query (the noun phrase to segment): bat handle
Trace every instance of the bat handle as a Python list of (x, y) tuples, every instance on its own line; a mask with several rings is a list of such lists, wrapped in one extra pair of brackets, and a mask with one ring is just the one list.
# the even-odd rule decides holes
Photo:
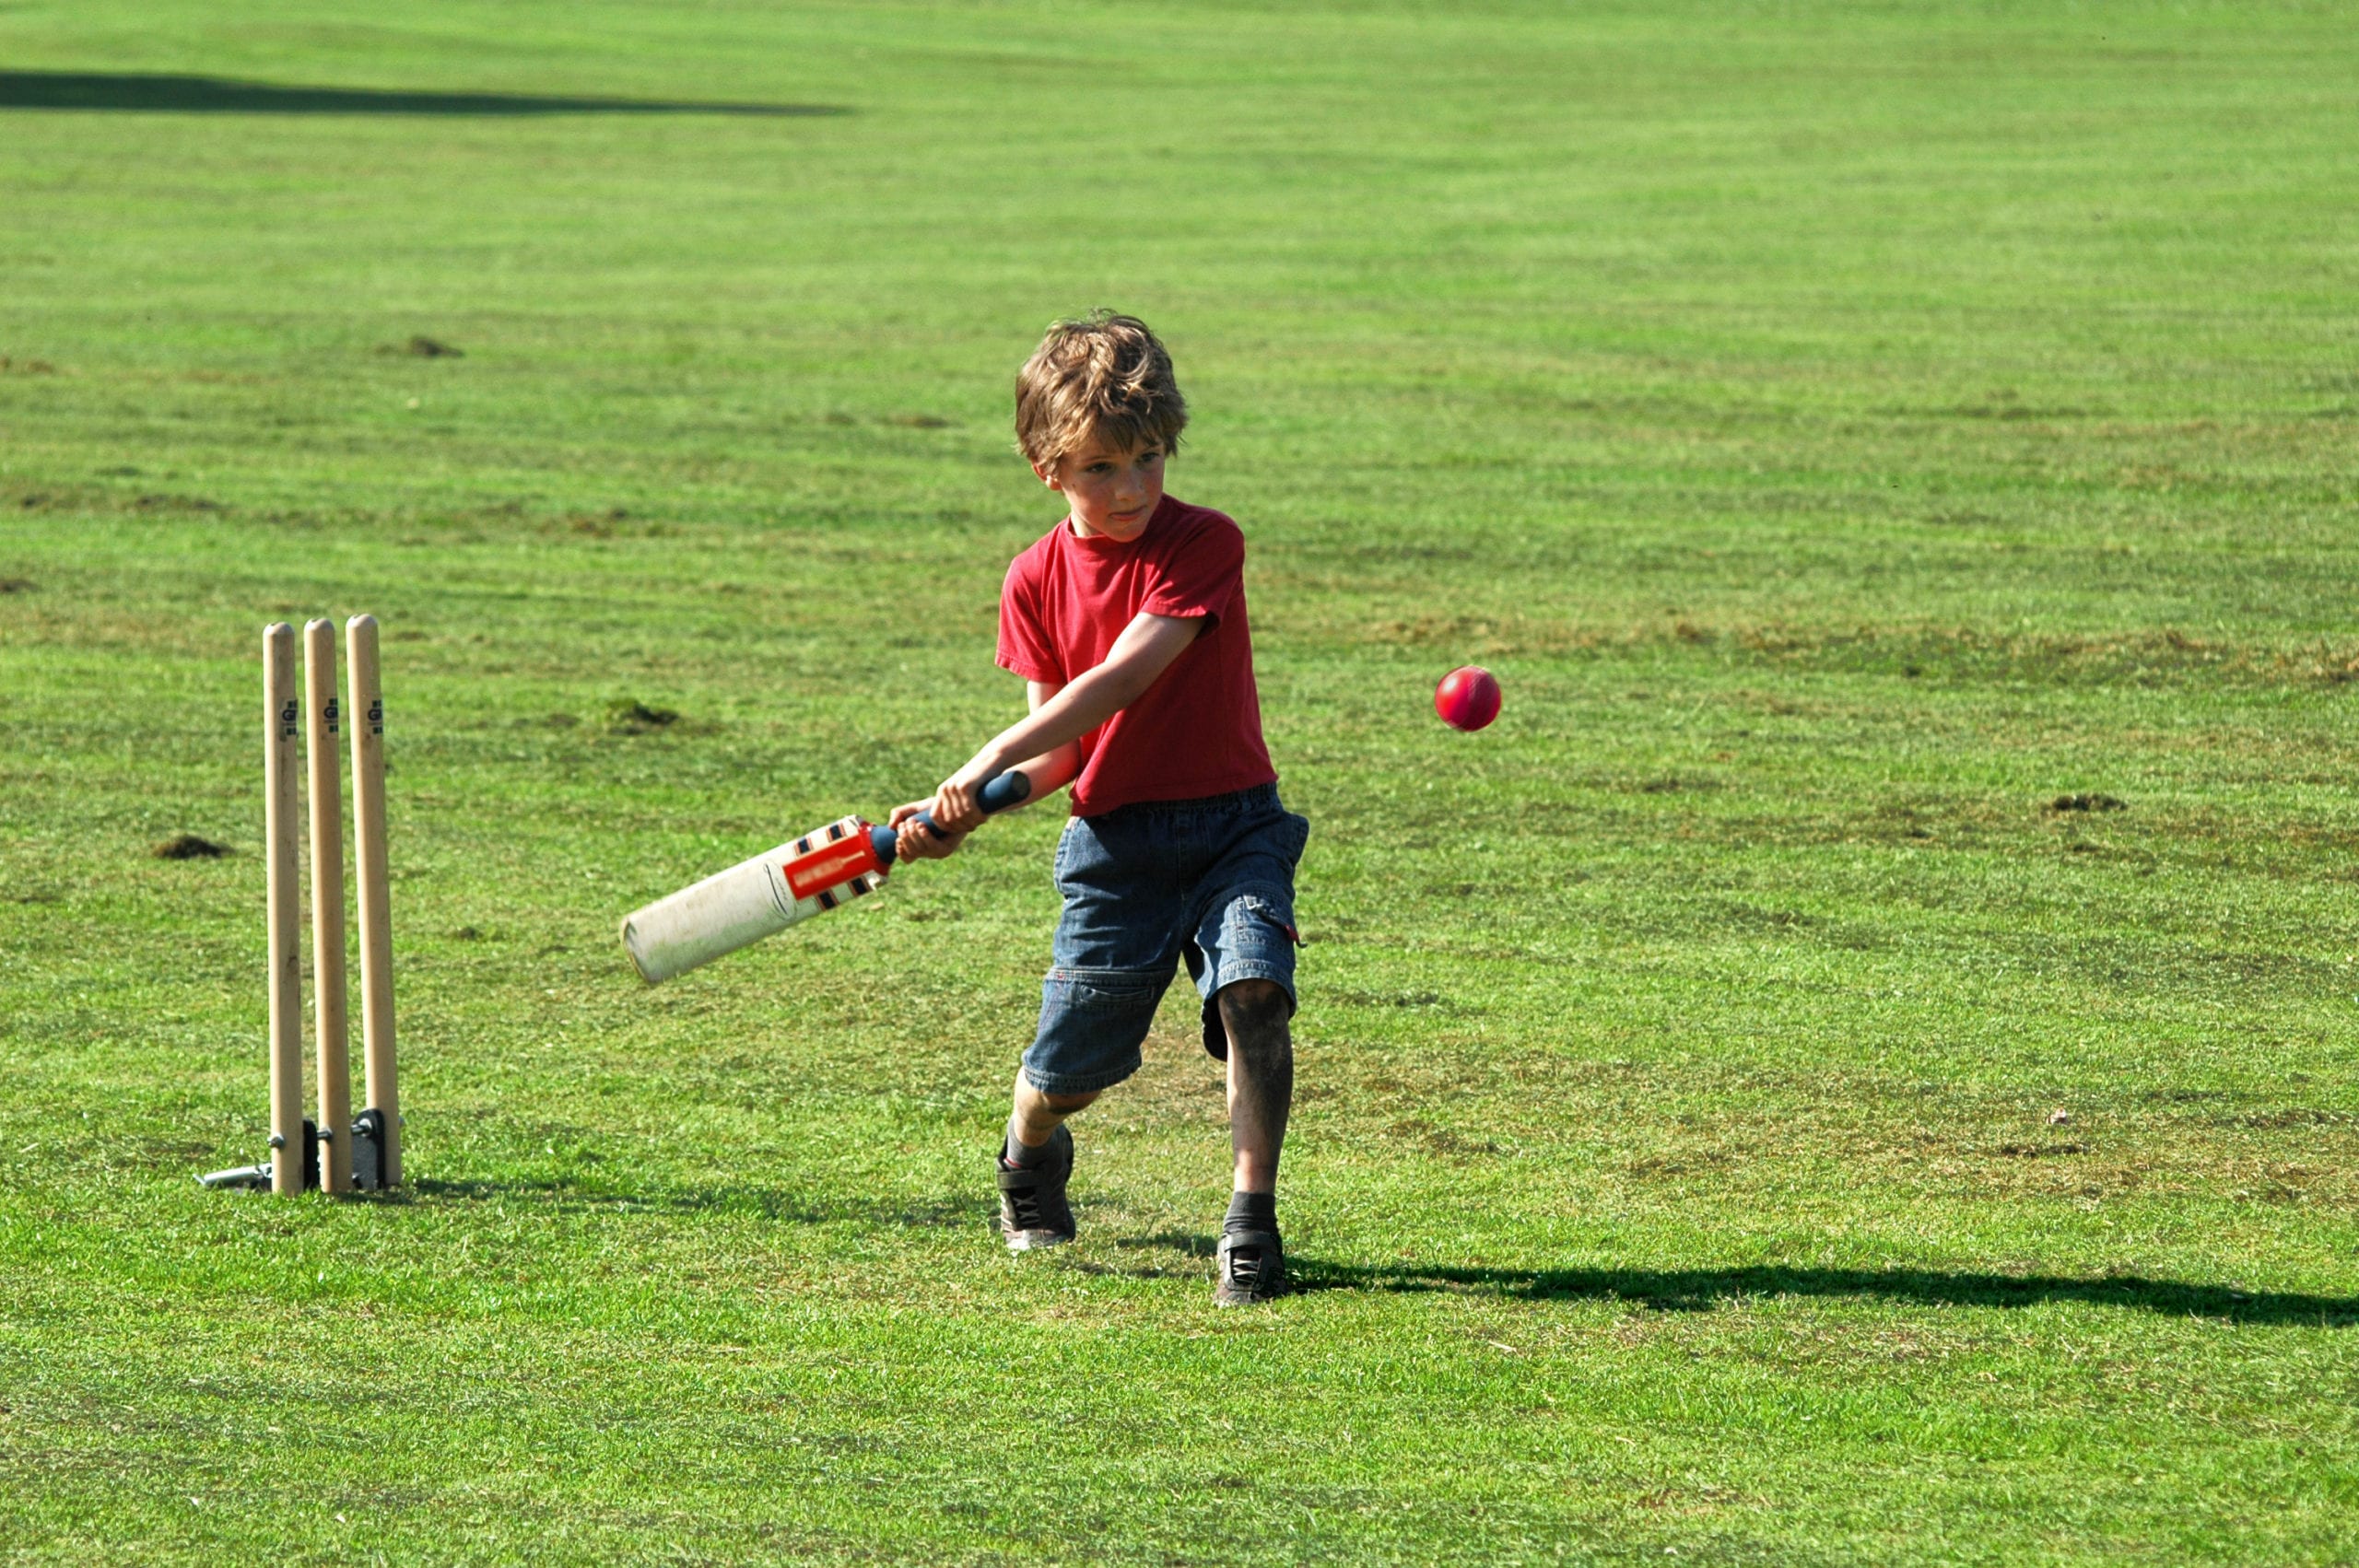
[[(988, 779), (979, 793), (978, 802), (988, 815), (1007, 809), (1028, 800), (1032, 791), (1029, 778), (1019, 770), (1008, 770)], [(871, 840), (880, 865), (888, 867), (894, 864), (898, 850), (898, 830), (879, 825), (871, 828)], [(913, 819), (940, 839), (948, 837), (932, 823), (930, 813), (920, 813)]]

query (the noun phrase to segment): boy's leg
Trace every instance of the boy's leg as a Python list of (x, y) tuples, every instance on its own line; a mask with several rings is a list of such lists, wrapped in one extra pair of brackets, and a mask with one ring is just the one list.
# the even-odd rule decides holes
[(1275, 1208), (1275, 1184), (1294, 1092), (1290, 1019), (1295, 1007), (1293, 875), (1308, 837), (1309, 824), (1280, 808), (1274, 788), (1250, 792), (1218, 863), (1200, 883), (1198, 916), (1183, 954), (1205, 1000), (1203, 1017), (1206, 1049), (1226, 1063), (1233, 1158), (1233, 1192), (1216, 1255), (1215, 1303), (1235, 1305), (1270, 1301), (1285, 1289), (1285, 1262)]
[(1270, 979), (1243, 979), (1222, 988), (1215, 999), (1227, 1046), (1227, 1087), (1233, 1155), (1233, 1192), (1216, 1257), (1215, 1304), (1241, 1306), (1269, 1301), (1284, 1291), (1285, 1265), (1275, 1211), (1275, 1180), (1292, 1097), (1293, 1066), (1289, 1020), (1294, 1002), (1285, 987)]
[(1074, 1167), (1074, 1142), (1063, 1120), (1136, 1071), (1141, 1048), (1174, 970), (1168, 890), (1137, 825), (1118, 811), (1101, 819), (1075, 818), (1068, 824), (1058, 852), (1055, 879), (1065, 906), (1052, 943), (1053, 964), (1043, 981), (1040, 1023), (1014, 1085), (1010, 1121), (994, 1165), (1003, 1235), (1011, 1250), (1025, 1251), (1070, 1242), (1076, 1231), (1065, 1190)]
[(1294, 1004), (1284, 988), (1273, 981), (1248, 978), (1222, 988), (1216, 998), (1222, 1024), (1228, 1040), (1227, 1094), (1234, 1163), (1233, 1190), (1240, 1194), (1273, 1194), (1279, 1160), (1290, 1109), (1293, 1083), (1293, 1062), (1289, 1022)]
[(1093, 1103), (1103, 1091), (1069, 1094), (1050, 1094), (1035, 1088), (1019, 1067), (1015, 1082), (1007, 1146), (1003, 1156), (1012, 1162), (1021, 1159), (1024, 1151), (1044, 1148), (1064, 1119)]
[(1075, 1224), (1065, 1192), (1074, 1166), (1074, 1141), (1064, 1119), (1095, 1101), (1105, 1088), (1128, 1077), (1139, 1065), (1140, 1050), (1171, 973), (1168, 965), (1160, 971), (1054, 967), (1045, 981), (1041, 1026), (1016, 1075), (1007, 1131), (993, 1164), (1001, 1199), (1000, 1230), (1009, 1248), (1020, 1252), (1062, 1245), (1075, 1238)]
[(1096, 1091), (1054, 1096), (1037, 1089), (1019, 1069), (1007, 1132), (994, 1167), (1000, 1196), (1000, 1228), (1009, 1249), (1021, 1252), (1062, 1245), (1074, 1239), (1076, 1228), (1066, 1193), (1074, 1164), (1074, 1141), (1062, 1127), (1063, 1118), (1098, 1097)]

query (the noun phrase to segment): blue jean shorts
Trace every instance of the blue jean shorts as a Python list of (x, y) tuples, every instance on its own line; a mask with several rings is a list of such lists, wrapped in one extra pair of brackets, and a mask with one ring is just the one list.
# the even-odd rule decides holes
[(1220, 989), (1244, 979), (1272, 979), (1296, 997), (1293, 874), (1308, 840), (1309, 824), (1282, 808), (1274, 784), (1192, 801), (1142, 802), (1069, 821), (1058, 848), (1054, 875), (1063, 901), (1036, 1039), (1023, 1057), (1024, 1076), (1043, 1094), (1083, 1094), (1117, 1084), (1139, 1070), (1143, 1042), (1179, 964), (1184, 961), (1203, 998), (1203, 1042), (1215, 1059), (1226, 1059), (1226, 1039), (1215, 1001)]

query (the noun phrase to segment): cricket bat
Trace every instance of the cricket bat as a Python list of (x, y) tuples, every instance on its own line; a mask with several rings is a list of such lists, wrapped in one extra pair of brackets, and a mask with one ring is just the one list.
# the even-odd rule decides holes
[[(874, 891), (882, 884), (897, 855), (897, 832), (853, 815), (843, 817), (637, 910), (621, 922), (622, 942), (640, 977), (653, 986)], [(1027, 775), (1012, 769), (987, 781), (978, 799), (986, 813), (1021, 804), (1032, 792)], [(914, 819), (941, 837), (925, 813)]]

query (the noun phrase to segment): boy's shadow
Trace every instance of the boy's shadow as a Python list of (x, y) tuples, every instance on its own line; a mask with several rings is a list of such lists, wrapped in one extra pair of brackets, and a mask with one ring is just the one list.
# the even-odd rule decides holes
[(599, 113), (644, 114), (694, 113), (741, 116), (799, 116), (849, 113), (842, 105), (662, 100), (466, 91), (405, 90), (269, 83), (190, 75), (0, 70), (0, 110), (286, 115), (504, 116)]
[(897, 1200), (855, 1197), (816, 1201), (811, 1194), (749, 1184), (702, 1188), (665, 1188), (602, 1184), (593, 1180), (517, 1179), (469, 1181), (413, 1177), (397, 1189), (347, 1194), (347, 1199), (394, 1207), (456, 1205), (490, 1200), (581, 1213), (736, 1216), (785, 1224), (855, 1223), (874, 1228), (983, 1229), (995, 1212), (991, 1203), (971, 1194), (930, 1200)]
[[(1376, 1268), (1299, 1256), (1288, 1258), (1289, 1287), (1303, 1294), (1339, 1290), (1403, 1293), (1448, 1293), (1534, 1301), (1614, 1300), (1666, 1312), (1709, 1311), (1719, 1301), (1758, 1296), (1874, 1297), (1931, 1305), (2016, 1308), (2061, 1300), (2252, 1325), (2294, 1325), (2342, 1328), (2359, 1324), (2359, 1297), (2256, 1291), (2126, 1274), (2090, 1278), (1943, 1271), (1922, 1269), (1850, 1270), (1775, 1265), (1669, 1270), (1632, 1269), (1513, 1269), (1406, 1264)], [(1213, 1237), (1168, 1233), (1121, 1242), (1123, 1246), (1166, 1248), (1209, 1258), (1216, 1246)]]

